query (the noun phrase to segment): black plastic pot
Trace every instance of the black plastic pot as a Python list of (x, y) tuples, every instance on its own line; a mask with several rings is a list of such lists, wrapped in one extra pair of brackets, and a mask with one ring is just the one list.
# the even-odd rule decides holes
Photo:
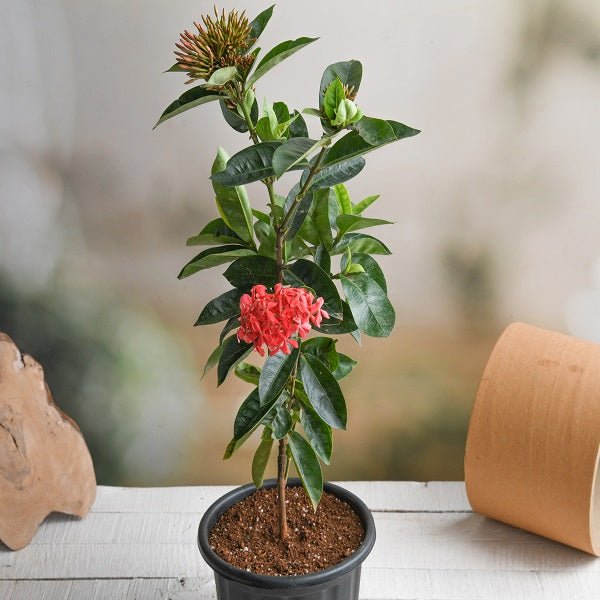
[[(211, 548), (208, 541), (209, 533), (218, 519), (227, 509), (255, 491), (255, 485), (249, 484), (238, 488), (221, 497), (208, 508), (201, 520), (198, 532), (198, 544), (202, 556), (214, 571), (218, 600), (271, 600), (275, 598), (299, 600), (358, 600), (359, 594), (361, 565), (373, 548), (376, 536), (374, 520), (368, 508), (357, 496), (337, 485), (325, 483), (324, 490), (347, 502), (359, 516), (365, 531), (365, 537), (360, 547), (352, 554), (341, 562), (327, 569), (318, 572), (296, 576), (272, 576), (253, 573), (237, 568), (220, 558)], [(265, 487), (270, 488), (276, 485), (275, 479), (264, 482)], [(301, 486), (300, 481), (289, 479), (288, 486)]]

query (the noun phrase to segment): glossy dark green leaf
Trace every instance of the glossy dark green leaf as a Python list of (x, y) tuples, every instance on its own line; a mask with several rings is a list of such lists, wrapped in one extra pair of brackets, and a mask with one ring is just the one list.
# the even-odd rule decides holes
[(258, 39), (266, 27), (273, 13), (274, 5), (273, 5), (268, 8), (264, 10), (260, 13), (250, 22), (250, 31), (249, 38), (255, 41)]
[[(302, 226), (310, 208), (312, 203), (313, 195), (311, 192), (307, 192), (296, 207), (290, 225), (286, 234), (286, 239), (294, 238)], [(287, 197), (285, 205), (285, 212), (287, 213), (292, 207), (301, 187), (298, 182), (290, 191)]]
[(229, 187), (222, 185), (213, 177), (218, 173), (229, 168), (230, 159), (224, 149), (220, 147), (212, 166), (211, 173), (213, 175), (212, 184), (215, 194), (217, 207), (224, 223), (240, 237), (247, 242), (253, 243), (253, 223), (252, 212), (249, 199), (246, 191), (243, 186)]
[(242, 380), (253, 385), (258, 386), (261, 370), (257, 367), (249, 363), (241, 362), (236, 366), (235, 371), (235, 375)]
[(205, 306), (197, 320), (194, 326), (213, 324), (232, 318), (240, 314), (239, 302), (241, 296), (244, 292), (242, 290), (232, 289), (212, 300)]
[(273, 444), (273, 439), (270, 437), (266, 439), (262, 439), (254, 455), (252, 463), (252, 479), (255, 486), (259, 488), (263, 485), (264, 475), (269, 459)]
[(201, 379), (203, 379), (209, 371), (217, 365), (219, 361), (223, 351), (222, 345), (218, 345), (213, 351), (208, 358), (206, 363), (202, 374)]
[(338, 366), (332, 374), (338, 380), (339, 380), (349, 375), (358, 363), (358, 362), (354, 360), (348, 356), (342, 353), (338, 353)]
[[(370, 255), (359, 253), (352, 253), (352, 263), (354, 263), (362, 266), (366, 275), (370, 276), (387, 294), (387, 286), (384, 274), (378, 263)], [(341, 262), (341, 267), (342, 271), (345, 270), (347, 263), (347, 255), (343, 254)]]
[(354, 321), (351, 310), (347, 302), (342, 301), (343, 318), (341, 319), (331, 317), (322, 321), (321, 326), (314, 329), (321, 333), (333, 335), (334, 334), (340, 334), (351, 333), (357, 329), (357, 325)]
[(348, 233), (331, 249), (331, 255), (343, 254), (349, 247), (353, 254), (358, 253), (371, 254), (390, 255), (391, 251), (379, 240), (371, 236), (359, 233)]
[(315, 512), (321, 498), (323, 489), (323, 479), (320, 464), (314, 450), (310, 445), (300, 434), (295, 431), (291, 431), (288, 436), (288, 440), (289, 448), (299, 475), (308, 496)]
[(340, 316), (342, 313), (342, 305), (338, 290), (328, 274), (324, 271), (316, 264), (306, 259), (301, 259), (288, 266), (285, 272), (284, 277), (287, 282), (296, 287), (305, 286), (312, 289), (318, 297), (323, 297), (324, 303), (323, 308), (332, 316)]
[(363, 212), (381, 196), (378, 195), (373, 195), (367, 197), (356, 204), (353, 208), (353, 214), (359, 215)]
[(234, 330), (236, 330), (239, 326), (239, 320), (237, 316), (236, 316), (229, 319), (221, 331), (219, 339), (219, 343), (222, 344), (227, 334)]
[(359, 61), (353, 60), (336, 63), (329, 65), (325, 70), (321, 80), (319, 91), (319, 107), (322, 112), (325, 93), (329, 86), (336, 78), (340, 79), (341, 83), (349, 88), (353, 88), (354, 93), (358, 92), (362, 77), (362, 65)]
[(302, 354), (300, 360), (300, 374), (305, 392), (312, 406), (323, 421), (335, 428), (346, 429), (347, 413), (345, 400), (337, 381), (322, 362), (309, 354)]
[(342, 214), (337, 217), (336, 222), (338, 229), (338, 236), (341, 238), (344, 234), (367, 228), (381, 225), (392, 224), (392, 222), (387, 220), (362, 217), (358, 215), (346, 214)]
[(251, 433), (255, 430), (267, 414), (273, 407), (275, 400), (268, 404), (261, 404), (259, 396), (258, 389), (255, 388), (244, 401), (239, 409), (234, 422), (234, 439), (238, 440)]
[(211, 221), (204, 226), (198, 235), (187, 239), (186, 246), (225, 244), (232, 243), (243, 245), (246, 243), (225, 223), (225, 221), (220, 217)]
[(346, 299), (350, 306), (355, 320), (360, 330), (370, 336), (377, 337), (387, 337), (392, 331), (395, 321), (395, 312), (386, 294), (378, 284), (366, 274), (359, 274), (350, 276), (340, 275), (341, 280)]
[(365, 166), (365, 161), (362, 157), (358, 156), (343, 162), (339, 162), (335, 164), (325, 166), (319, 170), (312, 180), (311, 185), (311, 189), (328, 188), (347, 181), (360, 173)]
[(225, 460), (229, 459), (237, 449), (239, 449), (247, 440), (250, 436), (252, 432), (250, 432), (239, 439), (233, 438), (231, 439), (226, 448), (223, 458)]
[(319, 244), (315, 252), (315, 263), (321, 267), (327, 274), (331, 274), (331, 258), (329, 253), (323, 244)]
[(227, 163), (226, 167), (223, 171), (215, 173), (211, 176), (212, 181), (227, 187), (238, 186), (260, 180), (274, 175), (272, 164), (272, 157), (280, 142), (263, 142), (244, 149), (232, 156)]
[(192, 108), (213, 101), (221, 100), (224, 96), (220, 93), (213, 90), (208, 90), (199, 85), (183, 93), (180, 97), (169, 105), (162, 114), (154, 127), (155, 128), (160, 124), (167, 120)]
[(239, 245), (227, 245), (223, 246), (210, 248), (198, 254), (186, 264), (178, 275), (178, 279), (182, 279), (203, 270), (230, 262), (244, 256), (255, 255), (254, 251)]
[(237, 336), (234, 335), (224, 340), (222, 347), (222, 352), (218, 362), (217, 373), (217, 386), (220, 386), (225, 380), (229, 372), (233, 368), (249, 354), (253, 346), (244, 342), (238, 341)]
[(329, 371), (333, 372), (338, 366), (338, 354), (336, 350), (336, 340), (328, 337), (319, 336), (317, 337), (312, 337), (302, 342), (301, 347), (302, 354), (310, 354), (318, 359), (325, 364)]
[(262, 58), (248, 79), (248, 86), (252, 86), (256, 81), (281, 62), (312, 42), (316, 41), (317, 38), (302, 37), (295, 40), (284, 41), (273, 48)]
[(268, 225), (270, 224), (270, 217), (265, 213), (256, 209), (252, 209), (252, 212), (255, 218), (260, 221)]
[(320, 147), (320, 143), (309, 138), (295, 137), (285, 141), (275, 150), (272, 159), (272, 166), (275, 174), (278, 178), (287, 171), (291, 170), (304, 169), (308, 167), (307, 157)]
[(274, 286), (277, 281), (277, 268), (275, 260), (265, 256), (255, 255), (241, 258), (232, 263), (223, 274), (226, 279), (236, 288), (245, 287), (249, 287), (259, 283), (268, 287)]
[[(394, 121), (385, 121), (377, 119), (373, 119), (373, 121), (382, 121), (388, 125), (387, 136), (382, 137), (380, 142), (373, 145), (364, 140), (359, 131), (352, 131), (337, 141), (328, 151), (323, 162), (324, 165), (333, 165), (341, 163), (353, 158), (361, 156), (394, 141), (417, 135), (420, 131)], [(358, 127), (368, 117), (364, 117), (354, 126)]]
[(318, 456), (324, 463), (329, 465), (332, 452), (332, 430), (330, 426), (321, 419), (311, 406), (308, 404), (303, 406), (300, 421), (310, 444)]
[[(235, 130), (241, 133), (244, 133), (248, 131), (248, 127), (246, 121), (235, 111), (228, 108), (225, 101), (221, 100), (219, 104), (225, 121)], [(253, 123), (257, 122), (259, 113), (258, 104), (255, 99), (251, 109), (251, 118)]]
[(285, 437), (291, 429), (293, 424), (290, 412), (285, 403), (279, 401), (272, 410), (272, 418), (270, 424), (275, 439), (281, 439)]
[(260, 376), (258, 388), (261, 403), (266, 404), (270, 404), (275, 400), (277, 400), (283, 391), (298, 360), (299, 349), (293, 348), (288, 356), (281, 351), (268, 357), (263, 366)]
[(298, 137), (309, 137), (308, 129), (305, 121), (301, 114), (297, 111), (294, 111), (292, 116), (297, 118), (290, 124), (289, 130), (289, 137), (293, 138)]

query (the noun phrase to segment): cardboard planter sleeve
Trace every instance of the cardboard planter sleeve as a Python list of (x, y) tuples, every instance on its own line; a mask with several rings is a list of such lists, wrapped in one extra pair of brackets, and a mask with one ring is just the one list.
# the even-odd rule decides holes
[(600, 346), (568, 336), (515, 322), (503, 332), (492, 353), (481, 380), (470, 422), (465, 455), (465, 474), (467, 494), (473, 510), (487, 516), (566, 544), (594, 555), (600, 556), (600, 485), (598, 481), (600, 436)]

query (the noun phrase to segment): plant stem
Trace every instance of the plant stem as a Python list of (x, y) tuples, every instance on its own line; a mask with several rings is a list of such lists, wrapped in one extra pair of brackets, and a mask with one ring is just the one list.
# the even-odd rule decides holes
[(283, 540), (287, 539), (288, 535), (288, 531), (286, 509), (286, 497), (287, 471), (287, 438), (283, 437), (279, 442), (278, 465), (277, 483), (278, 493), (279, 523), (279, 529), (280, 539)]

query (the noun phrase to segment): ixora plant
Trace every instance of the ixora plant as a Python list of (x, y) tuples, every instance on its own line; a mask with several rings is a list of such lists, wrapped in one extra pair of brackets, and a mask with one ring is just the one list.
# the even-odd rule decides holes
[[(211, 179), (219, 215), (186, 243), (190, 246), (209, 246), (182, 267), (180, 279), (229, 262), (223, 276), (233, 287), (205, 305), (195, 325), (225, 322), (218, 345), (210, 356), (204, 373), (216, 365), (219, 386), (231, 372), (254, 387), (236, 414), (233, 436), (224, 453), (227, 459), (261, 426), (263, 432), (251, 466), (254, 486), (262, 487), (265, 470), (274, 445), (278, 446), (276, 491), (277, 533), (282, 541), (288, 538), (286, 485), (292, 461), (315, 511), (323, 494), (322, 462), (329, 465), (332, 452), (332, 429), (346, 429), (347, 407), (338, 381), (350, 373), (357, 362), (337, 350), (334, 335), (350, 334), (359, 342), (361, 334), (385, 338), (392, 330), (395, 318), (382, 270), (372, 255), (391, 254), (381, 241), (361, 231), (390, 221), (363, 216), (366, 210), (379, 196), (372, 196), (353, 204), (344, 183), (363, 171), (365, 153), (420, 132), (399, 122), (365, 116), (355, 102), (362, 78), (362, 64), (355, 60), (335, 63), (325, 68), (318, 90), (318, 108), (292, 110), (282, 101), (258, 103), (255, 84), (275, 67), (316, 39), (303, 37), (278, 44), (261, 57), (256, 42), (273, 14), (272, 6), (251, 21), (236, 11), (205, 16), (192, 32), (184, 31), (177, 46), (177, 62), (169, 71), (187, 73), (189, 83), (198, 83), (167, 107), (156, 125), (199, 105), (217, 101), (227, 124), (250, 139), (249, 145), (230, 157), (219, 148), (212, 169)], [(262, 208), (253, 207), (244, 185), (259, 180), (267, 188)], [(262, 369), (243, 361), (253, 349), (266, 358)], [(311, 137), (303, 115), (315, 118), (321, 134)], [(294, 183), (282, 190), (282, 178)]]

